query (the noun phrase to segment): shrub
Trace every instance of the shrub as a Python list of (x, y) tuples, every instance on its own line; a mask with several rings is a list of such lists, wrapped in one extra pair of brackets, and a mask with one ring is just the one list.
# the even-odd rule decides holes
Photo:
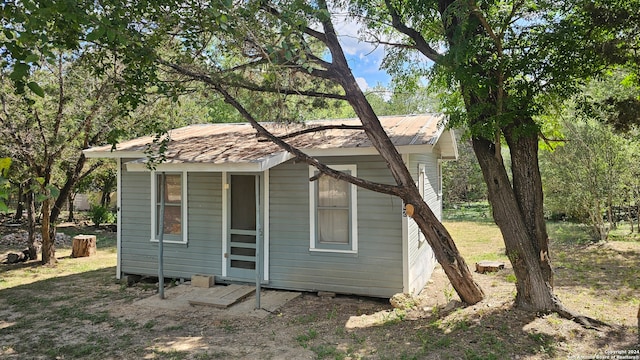
[(116, 215), (109, 208), (102, 206), (96, 205), (92, 205), (90, 211), (90, 217), (94, 224), (97, 226), (103, 223), (114, 223), (116, 220)]

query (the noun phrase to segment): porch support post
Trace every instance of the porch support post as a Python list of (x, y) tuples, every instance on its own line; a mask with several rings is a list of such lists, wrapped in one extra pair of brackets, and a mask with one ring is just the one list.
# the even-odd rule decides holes
[(255, 266), (256, 280), (256, 304), (255, 308), (256, 310), (261, 308), (260, 300), (261, 284), (262, 255), (261, 246), (262, 248), (262, 238), (261, 234), (262, 232), (260, 212), (260, 176), (256, 174), (255, 178), (256, 218), (256, 250), (255, 254), (256, 258)]
[[(163, 259), (163, 248), (164, 230), (165, 196), (165, 185), (166, 179), (165, 172), (162, 171), (160, 181), (160, 212), (159, 221), (158, 258), (158, 284), (159, 298), (164, 299), (164, 282)], [(156, 191), (153, 188), (152, 191)]]

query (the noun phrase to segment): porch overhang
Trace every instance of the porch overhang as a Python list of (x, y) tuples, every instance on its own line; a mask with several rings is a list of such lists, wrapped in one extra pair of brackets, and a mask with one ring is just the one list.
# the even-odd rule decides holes
[[(294, 156), (287, 152), (283, 151), (262, 158), (248, 161), (211, 163), (187, 162), (181, 162), (169, 160), (163, 163), (156, 164), (154, 170), (157, 171), (177, 171), (200, 172), (262, 172), (276, 166), (293, 158)], [(148, 160), (146, 159), (139, 159), (125, 163), (127, 171), (138, 172), (142, 172), (151, 171)]]

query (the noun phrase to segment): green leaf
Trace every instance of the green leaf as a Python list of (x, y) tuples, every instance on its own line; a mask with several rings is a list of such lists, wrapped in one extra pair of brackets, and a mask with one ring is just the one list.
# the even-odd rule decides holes
[(40, 97), (44, 98), (44, 91), (37, 83), (32, 81), (33, 82), (29, 82), (27, 85), (31, 91)]
[(112, 29), (107, 29), (106, 32), (107, 39), (110, 41), (114, 41), (116, 37), (116, 32)]
[(30, 54), (28, 55), (27, 55), (24, 61), (27, 63), (37, 63), (40, 59), (40, 57), (38, 55), (34, 54)]
[(11, 158), (6, 157), (4, 158), (0, 158), (0, 173), (1, 175), (6, 177), (8, 171), (10, 167), (12, 162)]
[(8, 212), (8, 206), (2, 201), (0, 201), (0, 211), (6, 212), (7, 210)]
[(105, 33), (105, 29), (102, 27), (98, 27), (92, 31), (86, 36), (86, 40), (89, 41), (93, 41), (97, 40), (102, 37)]
[(60, 194), (60, 190), (54, 186), (53, 185), (49, 185), (46, 187), (50, 195), (50, 197), (55, 198), (57, 198), (59, 195)]
[(13, 70), (9, 76), (11, 79), (15, 81), (20, 80), (26, 77), (27, 76), (30, 69), (29, 65), (23, 62), (19, 62), (14, 65), (14, 69)]

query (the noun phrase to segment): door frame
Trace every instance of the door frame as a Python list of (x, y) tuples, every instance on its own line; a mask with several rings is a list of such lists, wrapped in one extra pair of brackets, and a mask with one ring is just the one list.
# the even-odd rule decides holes
[(260, 196), (256, 198), (260, 204), (259, 208), (261, 213), (257, 214), (259, 222), (256, 224), (259, 228), (257, 235), (256, 242), (261, 240), (262, 246), (259, 252), (261, 255), (258, 264), (262, 263), (261, 272), (261, 283), (268, 284), (269, 278), (269, 220), (269, 169), (260, 173), (256, 172), (222, 172), (222, 241), (221, 245), (222, 265), (222, 279), (229, 281), (237, 281), (249, 283), (255, 283), (255, 279), (239, 279), (228, 276), (229, 264), (229, 259), (227, 255), (228, 247), (230, 239), (230, 208), (231, 204), (230, 200), (230, 175), (254, 175), (259, 185)]

